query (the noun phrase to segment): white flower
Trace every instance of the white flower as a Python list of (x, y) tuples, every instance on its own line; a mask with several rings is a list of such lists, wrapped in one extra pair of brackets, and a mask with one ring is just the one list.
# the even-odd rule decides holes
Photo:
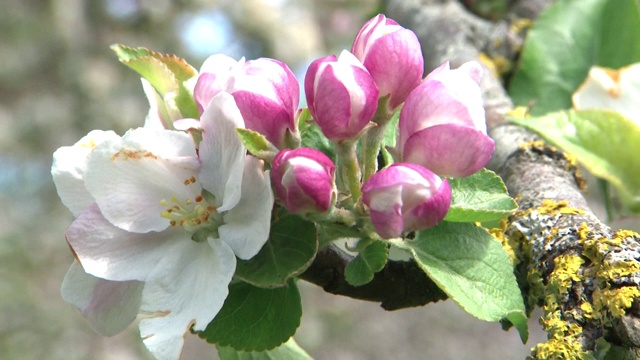
[[(245, 126), (232, 95), (221, 93), (215, 97), (200, 119), (204, 136), (197, 152), (193, 140), (187, 133), (161, 129), (140, 128), (128, 131), (124, 136), (102, 136), (100, 141), (89, 141), (89, 152), (82, 144), (56, 150), (52, 171), (61, 199), (78, 216), (65, 234), (79, 264), (73, 264), (62, 285), (63, 298), (80, 309), (97, 331), (109, 335), (124, 329), (137, 314), (141, 315), (140, 332), (146, 346), (158, 359), (178, 359), (182, 348), (185, 334), (193, 326), (193, 330), (203, 330), (219, 311), (228, 293), (228, 287), (235, 270), (236, 258), (249, 259), (257, 253), (268, 238), (273, 200), (269, 179), (260, 160), (246, 155), (246, 150), (236, 135), (235, 128)], [(112, 316), (116, 309), (120, 316)]]
[(606, 109), (616, 111), (633, 121), (640, 127), (640, 63), (636, 63), (617, 70), (595, 66), (590, 69), (587, 79), (580, 86), (576, 92), (572, 95), (573, 107), (579, 110), (592, 109)]

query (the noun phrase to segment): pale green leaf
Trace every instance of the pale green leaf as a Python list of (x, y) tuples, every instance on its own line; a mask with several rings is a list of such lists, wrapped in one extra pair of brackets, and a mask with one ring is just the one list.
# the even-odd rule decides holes
[(452, 190), (452, 201), (450, 209), (445, 218), (446, 221), (461, 222), (482, 222), (499, 219), (509, 215), (517, 208), (517, 204), (508, 194), (507, 189), (500, 177), (490, 170), (483, 169), (470, 176), (462, 178), (448, 179)]
[(235, 276), (256, 286), (265, 287), (277, 287), (285, 285), (289, 279), (299, 274), (307, 268), (313, 260), (318, 248), (317, 231), (314, 224), (295, 215), (284, 215), (272, 224), (269, 239), (257, 255), (249, 260), (238, 260)]
[(150, 83), (163, 99), (168, 95), (173, 94), (173, 99), (182, 116), (186, 118), (199, 118), (199, 114), (193, 96), (185, 86), (184, 82), (197, 75), (197, 71), (183, 59), (171, 54), (163, 54), (143, 48), (132, 48), (119, 44), (115, 44), (110, 47), (116, 54), (121, 62), (135, 71)]
[(252, 352), (238, 351), (230, 347), (217, 346), (218, 354), (221, 360), (313, 360), (296, 342), (294, 338), (290, 338), (287, 342), (271, 350), (259, 352)]
[(354, 286), (360, 286), (370, 282), (374, 277), (375, 273), (383, 269), (387, 261), (389, 251), (387, 243), (380, 241), (373, 241), (366, 246), (363, 250), (359, 252), (357, 256), (348, 263), (345, 269), (345, 278), (348, 283)]
[(415, 240), (407, 240), (400, 244), (411, 252), (417, 264), (445, 293), (466, 311), (479, 319), (489, 321), (497, 321), (510, 316), (522, 338), (526, 338), (526, 322), (522, 322), (514, 313), (524, 313), (525, 307), (508, 255), (500, 243), (484, 229), (469, 223), (455, 223), (443, 222), (437, 226), (417, 233)]

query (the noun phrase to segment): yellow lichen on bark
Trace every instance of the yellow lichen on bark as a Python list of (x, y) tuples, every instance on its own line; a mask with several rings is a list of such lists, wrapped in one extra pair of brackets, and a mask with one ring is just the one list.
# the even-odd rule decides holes
[(554, 261), (555, 269), (550, 273), (545, 295), (543, 309), (545, 314), (540, 321), (544, 329), (548, 334), (548, 341), (536, 345), (532, 350), (532, 355), (539, 359), (581, 359), (585, 354), (577, 338), (582, 332), (582, 327), (574, 321), (568, 322), (564, 317), (562, 311), (562, 303), (573, 283), (581, 280), (581, 267), (585, 261), (580, 256), (572, 255), (560, 255)]

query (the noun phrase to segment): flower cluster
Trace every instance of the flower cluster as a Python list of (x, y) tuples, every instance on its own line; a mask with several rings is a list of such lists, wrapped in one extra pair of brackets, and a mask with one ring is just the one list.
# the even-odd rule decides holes
[[(251, 260), (268, 240), (274, 203), (290, 212), (317, 222), (340, 222), (339, 215), (350, 214), (348, 226), (355, 226), (366, 237), (379, 240), (395, 238), (439, 224), (448, 212), (452, 196), (447, 177), (465, 177), (485, 166), (493, 152), (494, 143), (487, 135), (479, 83), (482, 71), (478, 63), (467, 63), (452, 71), (447, 62), (423, 79), (423, 58), (416, 34), (380, 14), (362, 26), (350, 51), (316, 60), (309, 66), (303, 83), (311, 120), (298, 111), (300, 84), (286, 64), (273, 59), (237, 60), (218, 54), (207, 59), (198, 72), (180, 62), (180, 82), (167, 89), (142, 79), (151, 108), (144, 126), (119, 135), (109, 131), (93, 131), (74, 145), (57, 149), (51, 171), (61, 200), (76, 216), (65, 237), (77, 261), (72, 265), (62, 285), (63, 298), (80, 309), (98, 333), (117, 334), (139, 315), (141, 335), (147, 348), (159, 359), (178, 359), (186, 330), (202, 331), (223, 306), (236, 266), (236, 259)], [(334, 147), (324, 153), (305, 143), (301, 122), (305, 129), (317, 126)], [(396, 111), (400, 111), (397, 129), (389, 127)], [(385, 164), (377, 164), (381, 149), (387, 155)], [(384, 141), (391, 134), (396, 146)]]

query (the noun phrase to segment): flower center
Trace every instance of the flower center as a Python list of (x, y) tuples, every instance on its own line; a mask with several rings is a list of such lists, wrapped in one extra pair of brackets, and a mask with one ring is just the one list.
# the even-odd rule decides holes
[[(163, 199), (160, 203), (167, 208), (160, 213), (161, 217), (168, 219), (172, 227), (180, 226), (189, 232), (194, 233), (204, 227), (208, 227), (211, 225), (209, 220), (213, 218), (217, 212), (216, 207), (209, 204), (201, 193), (192, 199), (188, 198), (182, 201), (173, 196), (169, 200)], [(196, 182), (196, 178), (192, 177), (184, 181), (185, 185), (190, 185)]]

